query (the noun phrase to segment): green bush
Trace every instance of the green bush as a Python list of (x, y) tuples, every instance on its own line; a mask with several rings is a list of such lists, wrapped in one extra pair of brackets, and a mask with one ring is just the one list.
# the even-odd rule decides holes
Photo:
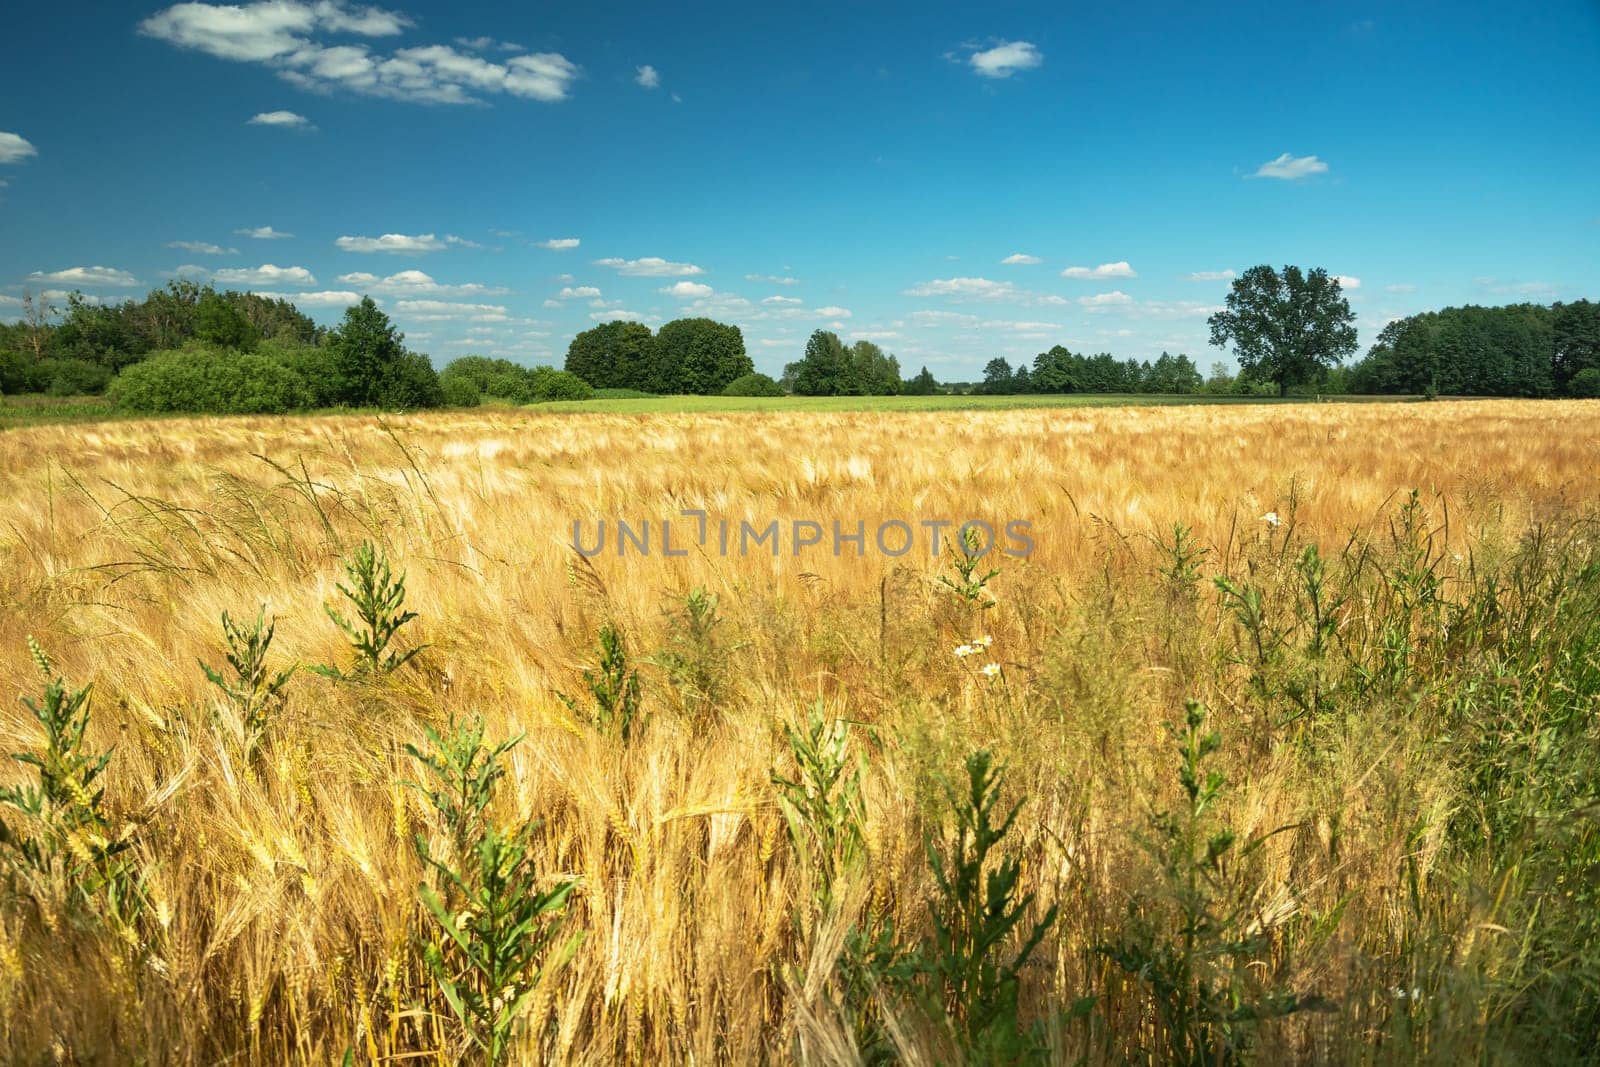
[(427, 355), (406, 351), (391, 364), (378, 396), (378, 405), (387, 409), (415, 409), (443, 406), (444, 400), (438, 376)]
[(1572, 396), (1582, 398), (1600, 398), (1600, 368), (1588, 368), (1575, 374), (1569, 384), (1569, 390)]
[(724, 388), (722, 395), (733, 397), (776, 397), (785, 395), (783, 387), (769, 376), (758, 372), (753, 372), (735, 379)]
[(440, 386), (445, 405), (451, 407), (474, 407), (479, 405), (483, 398), (478, 386), (467, 376), (445, 374), (440, 375)]
[(12, 350), (0, 351), (0, 393), (11, 395), (43, 392), (48, 383), (48, 378), (43, 372), (43, 363), (30, 353)]
[(272, 414), (310, 408), (314, 393), (296, 371), (269, 356), (258, 353), (242, 353), (193, 346), (161, 352), (144, 361), (127, 366), (111, 383), (107, 393), (118, 410), (139, 413), (185, 412), (231, 414)]
[(541, 402), (550, 401), (578, 401), (592, 399), (593, 388), (579, 376), (566, 371), (560, 371), (547, 367), (538, 367), (532, 373), (533, 400)]
[(46, 378), (45, 392), (52, 396), (72, 396), (103, 393), (112, 379), (112, 370), (102, 365), (79, 359), (47, 359), (40, 362), (40, 366)]
[(333, 352), (326, 347), (289, 340), (274, 339), (260, 342), (255, 351), (257, 355), (272, 359), (297, 374), (304, 384), (310, 396), (308, 406), (318, 408), (333, 407), (339, 405), (345, 392), (345, 384)]

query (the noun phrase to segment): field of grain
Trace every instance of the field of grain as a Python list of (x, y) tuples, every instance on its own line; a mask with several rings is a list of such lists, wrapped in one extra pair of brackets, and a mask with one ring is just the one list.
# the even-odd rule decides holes
[[(495, 1055), (517, 1063), (1369, 1062), (1580, 1061), (1593, 1053), (1597, 1022), (1595, 713), (1600, 710), (1600, 563), (1591, 526), (1600, 498), (1600, 407), (1589, 401), (1172, 407), (941, 412), (562, 414), (493, 411), (416, 416), (205, 419), (48, 426), (0, 432), (0, 752), (46, 753), (46, 730), (19, 698), (93, 685), (81, 751), (110, 758), (78, 797), (84, 766), (47, 757), (0, 767), (0, 908), (0, 1042), (17, 1062), (208, 1063), (454, 1062)], [(447, 885), (418, 852), (471, 866), (424, 791), (427, 730), (480, 720), (491, 745), (514, 738), (481, 823), (523, 838), (538, 887), (576, 882), (531, 964), (488, 990), (467, 966), (470, 938), (427, 904), (480, 887)], [(572, 523), (678, 520), (683, 509), (755, 524), (1026, 520), (1036, 547), (1026, 558), (990, 556), (963, 586), (952, 554), (813, 549), (580, 557)], [(1001, 767), (999, 816), (1023, 805), (981, 873), (1016, 867), (1016, 925), (962, 957), (983, 909), (945, 893), (970, 755), (986, 749)], [(324, 609), (352, 610), (335, 584), (363, 540), (386, 552), (415, 614), (390, 647), (428, 646), (394, 672), (353, 672), (351, 646)], [(208, 680), (202, 662), (225, 674), (222, 613), (248, 622), (262, 605), (276, 628), (266, 667), (333, 665), (342, 677), (298, 670), (275, 698), (253, 703)], [(616, 635), (640, 688), (630, 730), (600, 710), (601, 631)], [(813, 716), (836, 775), (806, 791), (804, 741)], [(439, 976), (485, 993), (487, 1024), (458, 1007)], [(1189, 698), (1201, 702), (1187, 777), (1179, 750)], [(1011, 981), (1008, 968), (1037, 924), (1040, 939)]]

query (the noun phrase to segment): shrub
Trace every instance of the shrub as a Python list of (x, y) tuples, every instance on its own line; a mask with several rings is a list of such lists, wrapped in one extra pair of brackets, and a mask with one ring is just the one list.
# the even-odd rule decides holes
[(1588, 368), (1577, 373), (1571, 380), (1569, 387), (1572, 396), (1582, 398), (1600, 398), (1600, 368)]
[(735, 379), (724, 388), (722, 395), (733, 397), (776, 397), (785, 395), (783, 387), (769, 376), (758, 372), (754, 372)]
[(308, 408), (314, 396), (300, 375), (272, 357), (254, 353), (235, 353), (195, 346), (159, 353), (142, 362), (129, 365), (112, 381), (107, 393), (117, 409), (138, 413), (182, 412), (238, 414), (274, 414)]
[(552, 401), (578, 401), (590, 399), (594, 393), (592, 387), (576, 375), (566, 371), (559, 371), (546, 367), (538, 367), (532, 373), (533, 400), (541, 402)]
[(399, 356), (390, 366), (377, 395), (378, 406), (388, 409), (413, 409), (441, 407), (445, 402), (439, 378), (427, 356), (407, 351)]
[(39, 362), (39, 370), (44, 382), (44, 392), (52, 396), (70, 396), (103, 393), (112, 379), (112, 371), (103, 365), (79, 359), (47, 359)]
[(449, 407), (476, 407), (482, 402), (483, 397), (477, 385), (469, 378), (459, 375), (451, 375), (447, 373), (441, 375), (439, 381), (444, 404)]
[(0, 352), (0, 394), (38, 393), (44, 390), (48, 381), (42, 371), (42, 362), (29, 353), (11, 350)]
[(299, 376), (309, 395), (308, 406), (318, 408), (341, 405), (345, 387), (334, 352), (327, 347), (301, 343), (297, 341), (279, 339), (262, 341), (256, 349), (256, 354), (276, 361)]

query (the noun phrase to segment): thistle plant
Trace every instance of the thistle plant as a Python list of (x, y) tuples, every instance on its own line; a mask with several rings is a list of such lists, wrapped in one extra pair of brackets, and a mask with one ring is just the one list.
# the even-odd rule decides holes
[[(1022, 971), (1059, 914), (1054, 904), (1032, 928), (1023, 925), (1035, 895), (1020, 893), (1021, 866), (1018, 857), (998, 851), (1022, 807), (1021, 800), (1002, 817), (998, 803), (1002, 775), (986, 749), (967, 758), (965, 790), (947, 792), (956, 824), (956, 836), (946, 849), (936, 848), (931, 834), (924, 843), (938, 894), (928, 902), (934, 936), (922, 947), (920, 968), (933, 982), (933, 991), (954, 1027), (965, 1061), (977, 1063), (1016, 1063), (1041, 1057), (1044, 1050), (1042, 1031), (1024, 1032), (1019, 1017), (1018, 993)], [(1007, 944), (1024, 929), (1026, 933), (1015, 952), (1007, 953)]]
[(826, 915), (835, 907), (837, 882), (864, 859), (865, 804), (862, 791), (863, 764), (859, 756), (851, 752), (849, 723), (827, 718), (820, 699), (809, 710), (802, 730), (785, 723), (784, 733), (795, 762), (792, 778), (774, 771), (772, 781), (779, 791), (778, 801), (800, 869), (813, 879), (813, 902), (818, 916)]
[(1221, 745), (1221, 733), (1205, 730), (1206, 709), (1197, 701), (1189, 700), (1182, 726), (1171, 730), (1179, 758), (1177, 773), (1184, 804), (1177, 811), (1153, 816), (1154, 839), (1145, 843), (1162, 874), (1158, 892), (1137, 897), (1131, 903), (1123, 940), (1100, 950), (1147, 987), (1159, 1016), (1166, 1048), (1159, 1053), (1169, 1062), (1197, 1067), (1240, 1062), (1260, 1022), (1320, 1006), (1320, 1000), (1265, 988), (1250, 970), (1265, 943), (1244, 907), (1234, 902), (1228, 882), (1227, 859), (1254, 851), (1272, 834), (1256, 837), (1239, 849), (1236, 834), (1211, 815), (1226, 781), (1220, 771), (1208, 766)]
[[(348, 584), (337, 582), (337, 589), (355, 608), (356, 622), (348, 621), (333, 605), (324, 605), (328, 616), (346, 635), (355, 657), (353, 674), (371, 676), (391, 673), (407, 663), (427, 646), (421, 645), (402, 652), (388, 649), (402, 627), (416, 618), (416, 613), (403, 610), (405, 595), (405, 575), (394, 578), (386, 553), (364, 540), (344, 566)], [(337, 679), (346, 675), (337, 668), (326, 665), (311, 668), (324, 676)]]
[(966, 603), (981, 608), (993, 606), (994, 598), (987, 588), (987, 583), (999, 575), (1000, 571), (996, 568), (983, 571), (983, 549), (982, 540), (976, 529), (968, 528), (957, 540), (956, 546), (952, 551), (952, 566), (956, 573), (955, 579), (945, 575), (938, 576), (940, 584), (952, 591)]
[(463, 1030), (465, 1040), (493, 1066), (506, 1061), (522, 1016), (544, 978), (573, 958), (585, 935), (579, 930), (563, 938), (562, 914), (577, 881), (542, 879), (536, 867), (532, 839), (538, 824), (526, 821), (507, 829), (494, 821), (489, 812), (497, 783), (504, 777), (503, 756), (520, 740), (520, 736), (491, 747), (485, 744), (483, 721), (454, 723), (444, 736), (429, 728), (427, 752), (409, 744), (406, 749), (428, 773), (428, 782), (412, 783), (430, 803), (450, 844), (445, 855), (435, 855), (425, 834), (414, 835), (415, 848), (428, 876), (417, 889), (434, 927), (422, 949), (425, 964)]
[(44, 730), (44, 745), (36, 751), (11, 753), (11, 759), (33, 769), (33, 781), (0, 788), (0, 808), (9, 808), (19, 816), (12, 824), (0, 818), (0, 861), (13, 889), (33, 899), (47, 924), (54, 927), (56, 906), (62, 896), (102, 914), (123, 928), (130, 922), (139, 902), (136, 872), (124, 854), (131, 844), (130, 835), (117, 832), (104, 808), (103, 774), (112, 753), (89, 750), (84, 737), (91, 718), (91, 685), (72, 691), (39, 645), (30, 637), (27, 642), (34, 662), (45, 682), (41, 701), (27, 696), (21, 701)]
[(625, 742), (643, 730), (646, 721), (641, 709), (639, 681), (637, 671), (632, 665), (621, 630), (606, 622), (598, 632), (598, 664), (596, 668), (584, 670), (583, 677), (592, 703), (587, 707), (581, 707), (576, 699), (564, 693), (557, 695), (574, 715), (588, 719), (602, 733), (617, 732)]
[(222, 692), (228, 706), (238, 717), (242, 731), (246, 756), (254, 756), (265, 734), (272, 715), (282, 704), (286, 685), (299, 666), (293, 665), (274, 674), (268, 671), (266, 662), (275, 631), (275, 622), (265, 622), (263, 606), (248, 628), (233, 621), (225, 610), (220, 618), (227, 646), (226, 661), (234, 676), (230, 679), (201, 660), (200, 664), (208, 679)]

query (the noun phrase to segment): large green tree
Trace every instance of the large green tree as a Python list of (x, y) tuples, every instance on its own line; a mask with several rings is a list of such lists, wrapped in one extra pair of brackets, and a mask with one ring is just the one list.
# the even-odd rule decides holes
[(1248, 269), (1234, 282), (1226, 301), (1226, 309), (1209, 317), (1212, 344), (1221, 347), (1231, 344), (1242, 371), (1277, 385), (1280, 397), (1286, 394), (1289, 386), (1312, 380), (1356, 350), (1357, 340), (1354, 317), (1338, 280), (1319, 267), (1306, 273), (1296, 266), (1286, 266), (1280, 272), (1265, 264)]
[(739, 327), (704, 318), (687, 318), (668, 322), (661, 327), (655, 338), (655, 392), (675, 394), (719, 394), (731, 381), (754, 372), (753, 362), (747, 354)]
[(348, 308), (341, 323), (330, 332), (325, 343), (333, 355), (332, 364), (340, 380), (339, 400), (352, 406), (417, 407), (437, 406), (442, 400), (437, 377), (426, 357), (409, 352), (404, 348), (403, 337), (370, 297), (363, 297), (359, 303)]
[(597, 388), (653, 390), (656, 367), (655, 340), (649, 327), (641, 323), (623, 320), (613, 320), (579, 333), (569, 345), (564, 368)]
[(809, 337), (802, 360), (787, 365), (784, 376), (785, 381), (797, 396), (825, 396), (847, 394), (855, 392), (853, 367), (848, 350), (838, 336), (831, 331), (818, 329)]
[(1600, 302), (1581, 300), (1570, 303), (1557, 303), (1552, 307), (1554, 333), (1553, 374), (1556, 387), (1563, 392), (1570, 392), (1573, 379), (1586, 370), (1600, 368)]

